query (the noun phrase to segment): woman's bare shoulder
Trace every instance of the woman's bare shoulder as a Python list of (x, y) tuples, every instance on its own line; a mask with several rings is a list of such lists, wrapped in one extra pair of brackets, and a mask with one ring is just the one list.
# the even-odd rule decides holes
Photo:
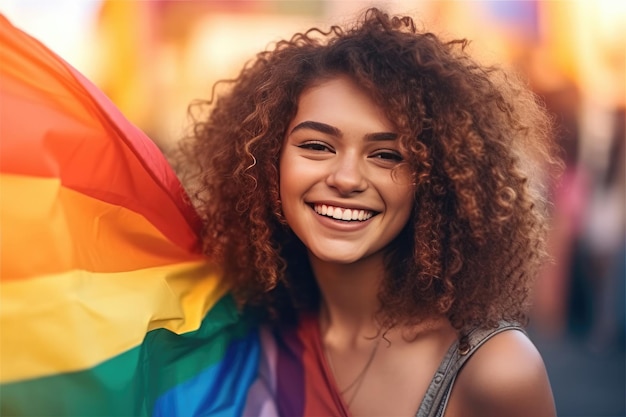
[(452, 392), (449, 405), (445, 417), (462, 416), (466, 417), (479, 416), (484, 417), (497, 416), (520, 417), (524, 416), (543, 417), (552, 417), (556, 416), (552, 393), (544, 363), (538, 351), (525, 334), (519, 331), (509, 330), (495, 335), (481, 346), (467, 362), (460, 372)]

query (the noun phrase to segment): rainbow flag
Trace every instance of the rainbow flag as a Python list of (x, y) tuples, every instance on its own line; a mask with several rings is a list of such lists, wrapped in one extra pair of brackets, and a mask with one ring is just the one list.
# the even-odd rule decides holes
[(258, 331), (239, 315), (219, 270), (199, 253), (199, 222), (172, 170), (154, 143), (128, 121), (99, 90), (63, 60), (0, 16), (0, 409), (0, 415), (47, 416), (231, 416), (244, 414), (251, 403), (247, 395), (257, 378), (261, 350)]

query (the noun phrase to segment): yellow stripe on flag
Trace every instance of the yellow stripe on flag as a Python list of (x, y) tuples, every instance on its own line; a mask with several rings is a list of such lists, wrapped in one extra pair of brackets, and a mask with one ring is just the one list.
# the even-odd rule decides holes
[(198, 329), (205, 314), (227, 291), (218, 270), (204, 262), (190, 262), (119, 273), (96, 273), (78, 270), (24, 280), (4, 282), (0, 285), (1, 300), (0, 305), (0, 383), (8, 382), (89, 368), (139, 345), (149, 330), (164, 328), (179, 334)]

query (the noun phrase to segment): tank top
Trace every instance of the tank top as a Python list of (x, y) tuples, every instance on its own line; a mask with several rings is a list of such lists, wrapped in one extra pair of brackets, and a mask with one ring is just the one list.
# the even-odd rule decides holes
[[(297, 326), (271, 330), (265, 327), (261, 331), (262, 356), (258, 380), (251, 388), (247, 407), (242, 415), (262, 417), (289, 416), (323, 416), (350, 417), (351, 413), (338, 392), (324, 354), (317, 320), (313, 317), (302, 317)], [(498, 333), (511, 329), (524, 330), (517, 324), (502, 322), (495, 328), (473, 330), (463, 339), (463, 343), (455, 342), (451, 345), (435, 373), (416, 413), (415, 417), (443, 417), (451, 391), (457, 375), (464, 364), (482, 344)]]
[(466, 341), (462, 345), (457, 341), (451, 345), (449, 349), (432, 379), (415, 417), (441, 417), (444, 415), (453, 385), (460, 370), (465, 363), (480, 346), (492, 337), (501, 332), (512, 329), (521, 331), (525, 333), (524, 329), (515, 323), (501, 322), (496, 328), (476, 329), (468, 333)]

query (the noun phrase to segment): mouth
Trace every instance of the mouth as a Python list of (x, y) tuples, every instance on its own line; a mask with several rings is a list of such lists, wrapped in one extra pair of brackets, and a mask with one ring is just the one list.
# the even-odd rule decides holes
[(362, 209), (337, 207), (324, 204), (311, 204), (313, 210), (319, 215), (329, 217), (337, 220), (348, 221), (358, 221), (360, 222), (368, 220), (379, 213), (378, 212)]

